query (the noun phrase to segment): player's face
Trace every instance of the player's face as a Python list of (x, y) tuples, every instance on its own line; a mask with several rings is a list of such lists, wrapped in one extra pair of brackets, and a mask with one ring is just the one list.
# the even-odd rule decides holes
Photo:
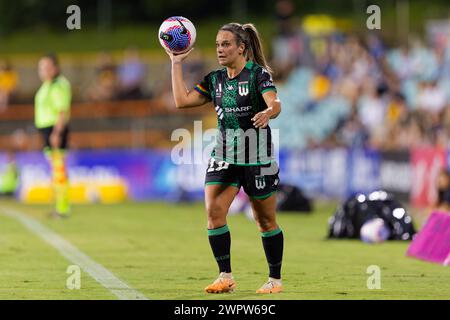
[(38, 68), (38, 73), (41, 80), (42, 81), (46, 81), (50, 80), (54, 78), (58, 71), (57, 68), (51, 60), (47, 58), (43, 58), (39, 61)]
[(243, 56), (244, 43), (239, 46), (237, 44), (236, 37), (233, 33), (229, 31), (224, 31), (222, 30), (218, 32), (216, 39), (216, 50), (219, 64), (225, 66), (229, 66), (233, 65), (236, 60)]

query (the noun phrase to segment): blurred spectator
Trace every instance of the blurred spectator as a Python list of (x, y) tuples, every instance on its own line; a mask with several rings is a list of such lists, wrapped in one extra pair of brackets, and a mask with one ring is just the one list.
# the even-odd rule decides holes
[[(202, 50), (195, 50), (183, 64), (183, 72), (185, 75), (185, 84), (187, 88), (193, 88), (194, 86), (202, 81), (205, 74), (205, 60), (207, 60), (201, 51)], [(176, 108), (174, 99), (173, 99), (171, 78), (165, 75), (170, 75), (170, 66), (167, 66), (166, 72), (158, 78), (158, 82), (154, 89), (159, 94), (154, 98), (156, 99), (169, 110), (173, 110)]]
[(363, 124), (368, 130), (370, 134), (372, 145), (378, 146), (384, 139), (384, 124), (386, 109), (386, 104), (380, 92), (372, 81), (366, 79), (363, 88), (363, 95), (359, 99), (357, 107), (358, 107), (358, 114)]
[(349, 118), (343, 122), (343, 124), (338, 127), (337, 132), (337, 138), (339, 145), (349, 146), (356, 148), (364, 148), (367, 144), (369, 135), (366, 129), (359, 119), (358, 114), (355, 109), (351, 114)]
[(176, 107), (172, 92), (172, 85), (170, 79), (165, 78), (159, 86), (159, 93), (156, 99), (160, 101), (162, 105), (164, 105), (166, 109), (171, 110), (177, 109), (176, 108)]
[(409, 112), (405, 97), (400, 93), (395, 93), (388, 104), (385, 122), (386, 136), (382, 148), (386, 150), (405, 150), (418, 145), (423, 141), (423, 126), (419, 120), (420, 117), (419, 112)]
[(379, 60), (383, 58), (385, 54), (385, 47), (379, 35), (375, 33), (371, 32), (372, 33), (368, 33), (366, 41), (367, 43), (368, 51), (371, 55), (371, 56), (377, 60)]
[(146, 74), (146, 66), (140, 59), (138, 50), (135, 48), (130, 48), (125, 51), (124, 55), (124, 59), (118, 70), (119, 90), (119, 99), (139, 99), (144, 98), (144, 95), (142, 87), (144, 83)]
[(276, 17), (277, 31), (279, 36), (291, 36), (294, 32), (294, 22), (293, 22), (295, 10), (295, 6), (292, 0), (277, 0), (275, 6), (275, 13)]
[(279, 79), (283, 79), (291, 72), (293, 68), (297, 66), (301, 63), (304, 65), (308, 63), (311, 59), (307, 51), (308, 43), (307, 45), (308, 40), (305, 34), (296, 26), (295, 19), (295, 6), (292, 0), (277, 0), (275, 7), (275, 14), (277, 30), (272, 42), (272, 63), (275, 70), (275, 78)]
[(16, 89), (18, 84), (18, 75), (16, 71), (12, 67), (9, 63), (5, 63), (4, 65), (0, 65), (0, 112), (5, 110), (10, 102), (10, 100)]
[(426, 122), (420, 112), (410, 112), (405, 122), (403, 122), (401, 126), (401, 130), (399, 134), (398, 143), (398, 147), (401, 149), (407, 149), (411, 148), (416, 147), (424, 143), (425, 139), (426, 128)]
[(338, 82), (334, 83), (334, 84), (339, 95), (340, 95), (352, 102), (352, 104), (356, 103), (358, 99), (359, 89), (359, 84), (358, 84), (353, 81), (348, 77), (344, 77)]
[(386, 118), (388, 126), (391, 127), (398, 125), (399, 125), (400, 122), (405, 121), (408, 113), (408, 109), (404, 95), (400, 93), (395, 93), (392, 98), (387, 108)]
[(322, 99), (328, 95), (330, 91), (330, 88), (331, 84), (329, 79), (324, 75), (318, 73), (316, 74), (315, 74), (310, 83), (309, 88), (309, 93), (313, 100), (317, 101)]
[[(189, 58), (184, 62), (183, 67), (183, 71), (185, 75), (185, 83), (188, 88), (193, 88), (197, 84), (202, 81), (205, 73), (205, 58), (200, 50), (197, 50), (191, 54)], [(170, 80), (170, 76), (168, 79)]]
[(102, 52), (99, 56), (99, 60), (97, 69), (95, 82), (88, 92), (88, 99), (92, 101), (110, 101), (116, 98), (118, 86), (117, 81), (117, 72), (116, 67), (110, 54), (106, 52)]
[(438, 121), (439, 115), (443, 110), (447, 102), (445, 91), (437, 85), (437, 81), (432, 81), (430, 82), (423, 82), (421, 83), (417, 98), (417, 104), (418, 108), (423, 110), (427, 112), (432, 115), (435, 121)]
[(390, 66), (395, 72), (400, 79), (400, 80), (404, 80), (410, 78), (414, 75), (414, 66), (412, 58), (411, 59), (409, 48), (406, 46), (404, 46), (399, 49), (395, 49), (391, 52), (390, 57)]

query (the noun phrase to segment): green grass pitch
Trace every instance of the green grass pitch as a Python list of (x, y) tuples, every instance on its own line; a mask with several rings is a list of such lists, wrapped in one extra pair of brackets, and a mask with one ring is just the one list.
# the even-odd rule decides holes
[[(336, 204), (318, 203), (313, 214), (281, 213), (277, 219), (285, 234), (285, 248), (283, 268), (284, 294), (259, 296), (254, 291), (267, 279), (267, 269), (259, 232), (254, 224), (243, 215), (230, 216), (228, 222), (232, 237), (232, 265), (237, 287), (235, 293), (220, 295), (207, 295), (202, 289), (217, 277), (217, 267), (210, 250), (206, 232), (206, 219), (202, 203), (180, 205), (161, 203), (127, 203), (116, 205), (92, 205), (74, 206), (73, 215), (69, 220), (52, 220), (47, 217), (50, 206), (28, 206), (1, 199), (0, 208), (11, 208), (22, 212), (34, 218), (73, 244), (80, 250), (112, 272), (119, 278), (151, 299), (361, 299), (450, 299), (450, 268), (405, 257), (409, 242), (388, 242), (377, 245), (370, 245), (354, 240), (326, 240), (328, 218), (333, 212)], [(52, 247), (25, 228), (21, 223), (10, 217), (5, 216), (0, 213), (0, 299), (117, 299), (114, 295), (84, 272), (81, 273), (81, 289), (73, 290), (66, 289), (67, 267), (72, 264)], [(381, 268), (381, 289), (368, 290), (367, 285), (367, 267), (375, 264)]]

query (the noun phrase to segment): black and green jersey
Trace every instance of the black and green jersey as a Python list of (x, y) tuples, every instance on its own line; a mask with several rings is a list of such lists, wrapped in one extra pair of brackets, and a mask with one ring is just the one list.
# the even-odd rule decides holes
[(268, 71), (261, 66), (249, 60), (243, 69), (235, 78), (229, 79), (226, 68), (209, 73), (200, 84), (196, 85), (195, 89), (214, 103), (218, 119), (218, 126), (219, 132), (212, 157), (217, 160), (239, 165), (250, 165), (267, 164), (273, 160), (272, 149), (272, 137), (270, 128), (256, 129), (252, 120), (253, 116), (268, 108), (262, 96), (267, 91), (272, 90), (276, 91), (272, 78)]

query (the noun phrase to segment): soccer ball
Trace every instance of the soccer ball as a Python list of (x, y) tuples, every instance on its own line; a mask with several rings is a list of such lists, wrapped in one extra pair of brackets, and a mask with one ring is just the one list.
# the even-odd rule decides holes
[(158, 37), (161, 44), (163, 48), (167, 49), (175, 54), (180, 54), (186, 52), (193, 47), (196, 39), (196, 30), (194, 26), (190, 20), (181, 16), (175, 16), (167, 19), (162, 23), (159, 29)]
[(390, 235), (390, 231), (386, 225), (384, 220), (380, 218), (376, 218), (366, 221), (361, 228), (360, 233), (361, 240), (367, 243), (379, 243), (384, 241), (388, 239)]

